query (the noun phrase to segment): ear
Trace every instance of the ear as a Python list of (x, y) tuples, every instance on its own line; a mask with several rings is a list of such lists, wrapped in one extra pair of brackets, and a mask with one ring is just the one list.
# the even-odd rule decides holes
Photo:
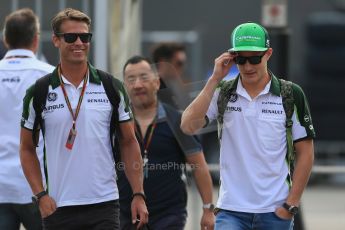
[(268, 48), (268, 49), (265, 54), (266, 56), (267, 54), (267, 59), (268, 61), (273, 53), (273, 49), (272, 48)]
[(53, 45), (57, 48), (59, 48), (60, 44), (60, 42), (61, 42), (59, 37), (54, 34), (52, 35), (52, 39)]
[(7, 50), (10, 49), (9, 45), (5, 36), (3, 36), (3, 43), (5, 47)]
[(32, 48), (33, 52), (36, 53), (38, 49), (39, 43), (39, 33), (36, 33), (33, 39)]
[(160, 77), (157, 75), (155, 80), (156, 88), (157, 92), (160, 88)]

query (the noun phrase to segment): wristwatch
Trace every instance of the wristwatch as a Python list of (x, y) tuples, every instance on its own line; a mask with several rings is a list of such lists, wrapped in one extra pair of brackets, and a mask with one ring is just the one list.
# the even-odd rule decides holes
[(40, 199), (41, 198), (46, 195), (48, 194), (45, 190), (41, 192), (40, 192), (35, 195), (32, 196), (32, 201), (34, 204), (38, 204), (38, 203)]
[(283, 206), (288, 212), (294, 215), (296, 215), (298, 212), (299, 208), (296, 206), (290, 205), (286, 203), (284, 203)]
[(202, 208), (203, 206), (203, 209), (207, 209), (211, 211), (212, 212), (213, 212), (215, 207), (214, 204), (210, 203), (206, 203), (208, 204), (203, 204)]

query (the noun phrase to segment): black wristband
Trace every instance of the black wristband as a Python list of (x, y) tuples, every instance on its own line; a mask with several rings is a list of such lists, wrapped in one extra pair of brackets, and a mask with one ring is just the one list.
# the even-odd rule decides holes
[(142, 192), (136, 192), (138, 193), (133, 193), (132, 198), (132, 199), (136, 196), (141, 196), (144, 200), (145, 201), (146, 201), (146, 197), (144, 193)]
[(40, 192), (33, 196), (37, 196), (36, 197), (38, 200), (42, 197), (48, 194), (45, 190), (44, 190)]
[(32, 201), (34, 204), (38, 204), (39, 200), (44, 196), (48, 194), (45, 190), (43, 191), (42, 191), (38, 193), (37, 194), (32, 196)]
[(204, 119), (205, 117), (205, 125), (201, 128), (203, 128), (207, 127), (209, 123), (209, 119), (207, 115), (205, 115)]

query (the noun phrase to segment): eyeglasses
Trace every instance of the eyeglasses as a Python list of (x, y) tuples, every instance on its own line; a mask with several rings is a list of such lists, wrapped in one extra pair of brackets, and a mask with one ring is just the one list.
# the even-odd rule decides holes
[(78, 36), (83, 43), (88, 43), (90, 42), (92, 37), (92, 33), (55, 33), (57, 36), (62, 37), (63, 37), (66, 43), (74, 43), (78, 38)]
[(145, 83), (148, 82), (154, 78), (151, 74), (144, 73), (146, 74), (142, 74), (139, 76), (130, 76), (126, 78), (125, 77), (125, 82), (129, 85), (134, 85), (138, 79), (141, 82)]
[(251, 56), (247, 57), (241, 56), (237, 56), (234, 58), (234, 62), (237, 64), (242, 65), (244, 65), (247, 61), (248, 60), (250, 64), (257, 65), (255, 64), (260, 64), (261, 62), (262, 57), (266, 54), (264, 53), (263, 55), (257, 56)]

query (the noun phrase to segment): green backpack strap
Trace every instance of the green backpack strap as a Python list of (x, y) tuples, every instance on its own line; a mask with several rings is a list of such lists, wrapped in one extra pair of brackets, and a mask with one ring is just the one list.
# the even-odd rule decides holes
[(39, 131), (41, 128), (43, 137), (44, 137), (44, 123), (42, 117), (42, 113), (45, 107), (49, 88), (50, 81), (52, 74), (48, 74), (43, 77), (39, 78), (35, 83), (34, 88), (33, 103), (33, 107), (35, 111), (35, 117), (32, 134), (32, 138), (34, 143), (36, 147), (38, 147), (39, 133)]
[(294, 111), (294, 99), (292, 83), (291, 81), (287, 81), (279, 78), (280, 82), (282, 101), (283, 105), (286, 116), (286, 125), (285, 123), (286, 128), (287, 150), (286, 161), (287, 159), (290, 174), (288, 180), (291, 186), (292, 179), (291, 175), (293, 174), (294, 166), (295, 155), (293, 143), (292, 130), (293, 123), (292, 118)]
[(234, 90), (234, 88), (232, 87), (235, 80), (226, 81), (224, 80), (219, 83), (218, 88), (220, 88), (220, 90), (219, 95), (217, 100), (218, 114), (217, 118), (218, 132), (218, 136), (219, 142), (221, 142), (222, 132), (223, 127), (224, 115), (227, 105), (230, 99), (231, 95)]
[[(44, 140), (45, 128), (45, 127), (42, 116), (42, 113), (45, 108), (49, 89), (50, 82), (52, 74), (50, 73), (38, 79), (35, 83), (34, 88), (33, 103), (33, 107), (35, 111), (35, 118), (32, 131), (32, 136), (33, 142), (36, 147), (38, 147), (39, 137), (39, 132), (41, 129), (43, 138)], [(47, 191), (48, 192), (49, 192), (48, 181), (48, 174), (46, 160), (46, 155), (45, 144), (43, 147), (43, 158), (44, 174), (46, 179)]]

